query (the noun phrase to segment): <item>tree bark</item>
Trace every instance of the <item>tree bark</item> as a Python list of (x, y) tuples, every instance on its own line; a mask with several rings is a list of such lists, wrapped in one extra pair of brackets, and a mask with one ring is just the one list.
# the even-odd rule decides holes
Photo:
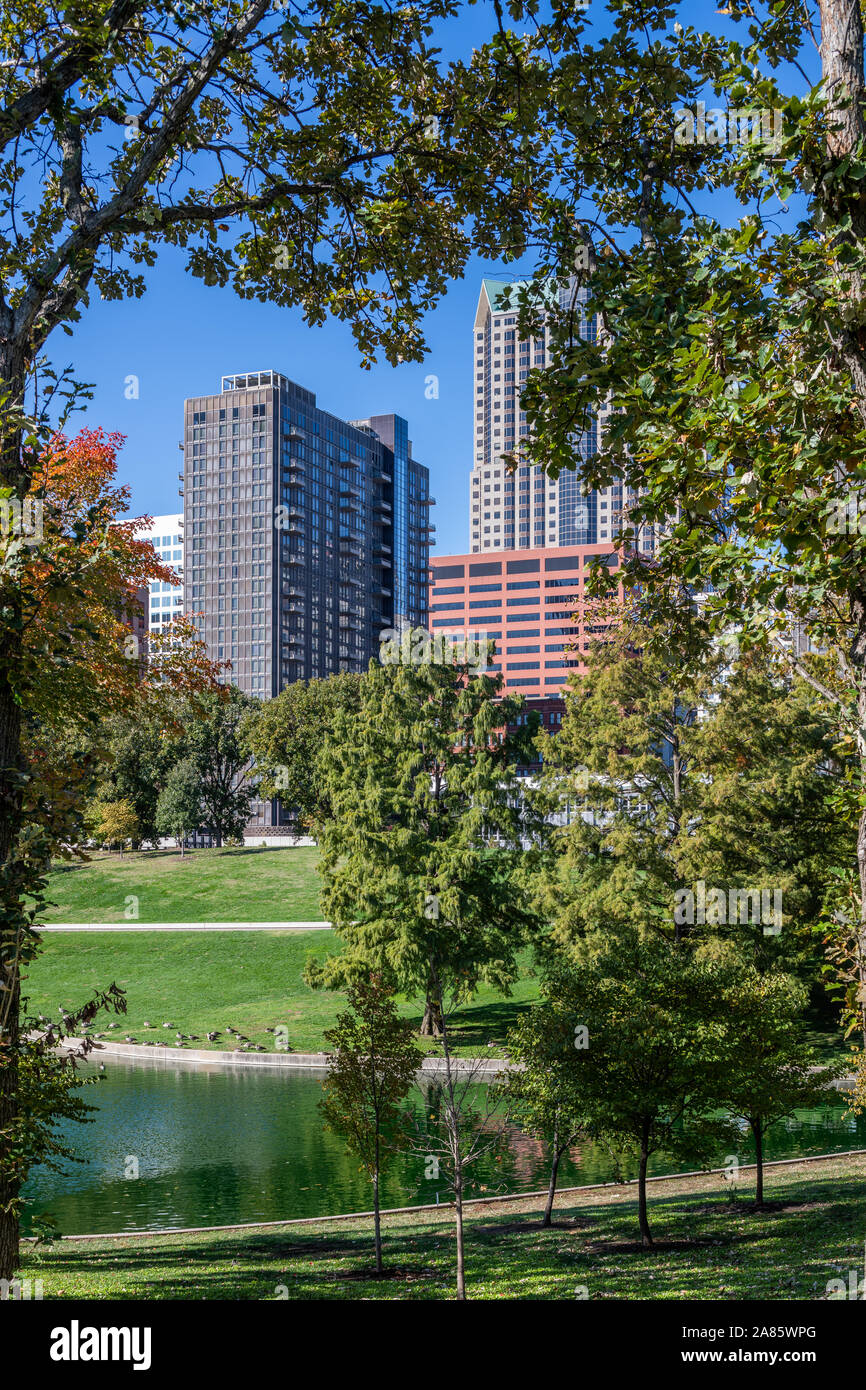
[(643, 1248), (652, 1248), (654, 1244), (648, 1220), (647, 1207), (647, 1174), (649, 1151), (648, 1143), (649, 1139), (648, 1125), (645, 1124), (641, 1140), (639, 1170), (639, 1221), (641, 1236), (641, 1241)]
[(756, 1161), (756, 1187), (755, 1206), (761, 1208), (764, 1203), (764, 1191), (763, 1180), (764, 1176), (763, 1165), (764, 1161), (763, 1154), (763, 1123), (760, 1118), (750, 1119), (750, 1123), (755, 1141)]
[(466, 1301), (464, 1254), (462, 1165), (458, 1156), (456, 1165), (455, 1180), (455, 1210), (457, 1257), (456, 1284), (458, 1301)]
[(441, 1008), (438, 999), (429, 991), (425, 1003), (424, 1012), (420, 1029), (420, 1035), (438, 1038), (443, 1037)]
[(559, 1146), (557, 1126), (554, 1126), (552, 1142), (552, 1157), (548, 1193), (544, 1212), (541, 1224), (542, 1228), (547, 1228), (551, 1226), (552, 1213), (557, 1183), (558, 1168), (562, 1151)]
[(383, 1274), (380, 1213), (379, 1174), (378, 1159), (377, 1155), (376, 1166), (373, 1177), (374, 1225), (375, 1253), (376, 1271), (377, 1275)]
[[(827, 117), (832, 127), (828, 132), (825, 146), (828, 160), (833, 166), (851, 155), (866, 134), (863, 19), (859, 0), (819, 0), (821, 23), (821, 53), (822, 75), (828, 99)], [(866, 245), (866, 212), (860, 184), (836, 201), (832, 184), (829, 193), (817, 190), (837, 257), (850, 245), (855, 252), (854, 263), (845, 265), (844, 278), (851, 287), (846, 293), (846, 330), (840, 344), (843, 359), (850, 372), (859, 416), (866, 424), (866, 283), (858, 261)], [(862, 962), (866, 951), (866, 577), (854, 573), (850, 595), (853, 636), (850, 655), (857, 686), (857, 746), (863, 802), (858, 822), (857, 853), (860, 889), (860, 981), (862, 1043), (866, 1052), (866, 968)], [(846, 227), (840, 225), (846, 217), (851, 223)]]

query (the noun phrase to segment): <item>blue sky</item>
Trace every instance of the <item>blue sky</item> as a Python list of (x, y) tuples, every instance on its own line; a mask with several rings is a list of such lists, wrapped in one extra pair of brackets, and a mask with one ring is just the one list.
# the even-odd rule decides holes
[[(127, 441), (120, 458), (120, 480), (132, 487), (131, 512), (155, 514), (177, 510), (184, 397), (218, 391), (222, 374), (273, 367), (315, 393), (319, 404), (340, 417), (353, 418), (392, 411), (407, 417), (415, 456), (430, 468), (438, 554), (465, 551), (468, 546), (468, 491), (472, 454), (472, 327), (482, 277), (509, 278), (518, 274), (518, 267), (474, 260), (425, 321), (430, 352), (424, 363), (392, 367), (383, 362), (364, 372), (348, 325), (331, 322), (315, 329), (305, 326), (300, 312), (238, 299), (230, 289), (208, 288), (185, 271), (182, 253), (163, 248), (157, 266), (148, 273), (148, 291), (142, 299), (105, 303), (96, 298), (69, 337), (56, 333), (48, 346), (54, 366), (72, 363), (76, 378), (94, 384), (94, 400), (78, 421), (122, 432)], [(493, 6), (484, 3), (465, 9), (438, 37), (445, 53), (467, 54), (490, 34)], [(692, 24), (717, 28), (714, 3), (686, 6)], [(139, 399), (126, 399), (125, 382), (131, 374), (139, 378)], [(425, 378), (432, 373), (438, 378), (438, 399), (425, 396)], [(601, 5), (597, 12), (601, 25), (609, 21)]]
[[(156, 514), (180, 509), (178, 494), (184, 397), (219, 391), (222, 374), (274, 367), (316, 394), (319, 405), (342, 418), (355, 418), (392, 411), (408, 418), (415, 456), (430, 467), (438, 552), (465, 550), (468, 542), (468, 490), (472, 453), (472, 328), (482, 274), (501, 271), (477, 261), (465, 280), (456, 282), (426, 322), (430, 353), (424, 364), (380, 365), (362, 371), (349, 325), (330, 322), (316, 329), (305, 326), (300, 312), (238, 299), (229, 289), (208, 288), (185, 272), (182, 257), (169, 249), (150, 273), (148, 293), (140, 299), (114, 302), (93, 301), (70, 338), (57, 334), (49, 347), (56, 365), (72, 362), (77, 379), (94, 384), (94, 399), (79, 421), (122, 432), (127, 441), (120, 457), (119, 480), (132, 486), (132, 512)], [(425, 399), (425, 377), (432, 373), (439, 378), (439, 399)], [(132, 374), (139, 378), (139, 399), (125, 399), (125, 379)]]

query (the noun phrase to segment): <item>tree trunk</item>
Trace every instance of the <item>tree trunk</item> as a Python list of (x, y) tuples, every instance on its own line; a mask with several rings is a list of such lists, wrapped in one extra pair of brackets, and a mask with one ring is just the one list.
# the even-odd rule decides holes
[(456, 1284), (458, 1301), (466, 1301), (464, 1254), (463, 1206), (462, 1164), (458, 1156), (455, 1175), (455, 1209), (456, 1231), (457, 1259)]
[(380, 1212), (379, 1176), (378, 1162), (374, 1172), (373, 1181), (374, 1223), (375, 1252), (376, 1272), (380, 1276), (383, 1272), (381, 1236)]
[[(20, 1008), (19, 932), (24, 930), (21, 896), (14, 872), (0, 878), (0, 968), (7, 988), (0, 995), (0, 1137), (0, 1172), (0, 1279), (11, 1280), (19, 1267), (19, 1221), (15, 1210), (20, 1188), (8, 1169), (11, 1156), (6, 1147), (18, 1116)], [(21, 816), (21, 706), (14, 696), (22, 655), (20, 593), (11, 585), (4, 587), (2, 599), (6, 612), (0, 638), (0, 866), (6, 870), (17, 845)], [(14, 427), (4, 434), (0, 448), (0, 484), (11, 487), (18, 498), (26, 495), (28, 480), (21, 458), (21, 433)], [(15, 410), (23, 399), (24, 363), (7, 348), (0, 349), (0, 383), (7, 398), (3, 408)]]
[(425, 1004), (424, 1012), (420, 1029), (420, 1035), (438, 1038), (443, 1036), (441, 1007), (438, 999), (432, 994), (428, 992)]
[(750, 1119), (750, 1123), (755, 1141), (756, 1163), (756, 1188), (755, 1205), (759, 1208), (764, 1205), (763, 1168), (763, 1123), (760, 1118)]
[(648, 1220), (647, 1207), (647, 1172), (649, 1152), (648, 1145), (648, 1126), (645, 1125), (641, 1140), (639, 1172), (639, 1221), (641, 1236), (641, 1241), (643, 1248), (652, 1248), (654, 1244)]
[(552, 1157), (548, 1193), (543, 1218), (541, 1224), (542, 1228), (547, 1228), (551, 1226), (552, 1213), (557, 1183), (558, 1169), (562, 1150), (559, 1148), (557, 1127), (554, 1126), (552, 1145)]

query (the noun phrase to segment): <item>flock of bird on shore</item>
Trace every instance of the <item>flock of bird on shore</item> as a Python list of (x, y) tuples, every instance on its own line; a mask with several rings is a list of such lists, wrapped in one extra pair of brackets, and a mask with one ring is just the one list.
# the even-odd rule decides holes
[[(239, 1045), (232, 1050), (238, 1052), (267, 1052), (264, 1046), (252, 1042), (248, 1036), (230, 1025), (226, 1025), (223, 1030), (214, 1029), (207, 1032), (205, 1036), (210, 1043), (217, 1042), (224, 1034), (227, 1038), (236, 1040)], [(122, 1039), (125, 1043), (145, 1046), (172, 1046), (184, 1048), (201, 1040), (200, 1035), (186, 1034), (176, 1029), (174, 1043), (161, 1039), (145, 1039), (140, 1042), (136, 1037), (128, 1034)], [(88, 1028), (85, 1034), (96, 1041), (108, 1037), (106, 1032), (92, 1033)], [(58, 1010), (64, 1022), (72, 1016), (64, 1006), (59, 1006)], [(50, 1020), (40, 1013), (37, 1020), (51, 1027)], [(151, 1030), (156, 1026), (145, 1020), (142, 1025), (143, 1030)], [(169, 1030), (176, 1027), (172, 1022), (163, 1022), (162, 1029)], [(119, 1029), (118, 1023), (109, 1023), (106, 1028), (110, 1031)], [(271, 1034), (275, 1033), (274, 1027), (269, 1027), (264, 1030)], [(292, 1051), (288, 1046), (280, 1050)]]

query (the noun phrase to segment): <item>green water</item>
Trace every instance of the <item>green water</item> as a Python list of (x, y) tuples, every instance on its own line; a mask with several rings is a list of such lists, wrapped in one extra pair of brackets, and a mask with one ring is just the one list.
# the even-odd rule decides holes
[[(66, 1130), (85, 1162), (68, 1164), (63, 1175), (37, 1168), (26, 1185), (25, 1230), (37, 1215), (52, 1214), (64, 1234), (268, 1221), (369, 1209), (370, 1186), (338, 1137), (325, 1130), (317, 1108), (322, 1077), (312, 1073), (216, 1072), (115, 1062), (83, 1096), (98, 1107), (94, 1122)], [(768, 1159), (866, 1147), (866, 1119), (846, 1117), (844, 1103), (837, 1102), (775, 1126), (768, 1140)], [(547, 1184), (547, 1163), (543, 1144), (510, 1129), (498, 1159), (490, 1154), (474, 1169), (475, 1195), (535, 1190)], [(422, 1151), (398, 1154), (383, 1177), (383, 1206), (429, 1203), (449, 1199), (443, 1180), (428, 1176)], [(562, 1186), (609, 1181), (614, 1176), (610, 1157), (598, 1146), (588, 1143), (577, 1146), (560, 1167)], [(660, 1154), (652, 1165), (655, 1172), (677, 1171), (678, 1164)], [(746, 1163), (752, 1155), (750, 1139), (744, 1134), (738, 1157)]]

